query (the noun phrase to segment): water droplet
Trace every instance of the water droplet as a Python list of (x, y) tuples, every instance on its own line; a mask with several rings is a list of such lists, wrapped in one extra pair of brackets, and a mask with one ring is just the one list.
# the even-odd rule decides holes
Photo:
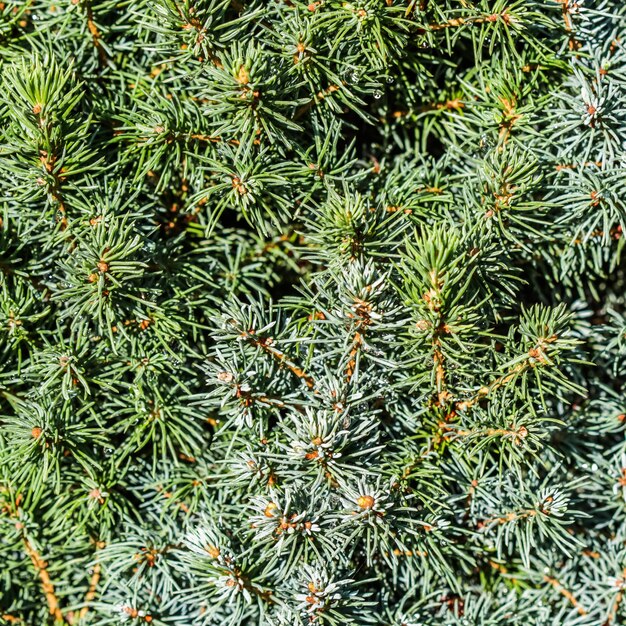
[(373, 95), (375, 99), (380, 99), (382, 97), (382, 93), (380, 91), (376, 90)]

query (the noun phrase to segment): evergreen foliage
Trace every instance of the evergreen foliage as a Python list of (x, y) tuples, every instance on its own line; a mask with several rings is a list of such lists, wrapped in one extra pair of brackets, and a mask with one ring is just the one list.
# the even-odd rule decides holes
[(626, 267), (621, 255), (626, 217), (622, 184), (626, 169), (626, 5), (616, 0), (4, 0), (0, 13), (0, 624), (19, 625), (365, 626), (514, 625), (611, 626), (626, 622)]

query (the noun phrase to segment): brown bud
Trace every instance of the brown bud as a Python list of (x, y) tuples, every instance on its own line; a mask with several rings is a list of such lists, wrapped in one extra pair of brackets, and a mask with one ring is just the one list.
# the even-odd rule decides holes
[(236, 81), (240, 84), (244, 85), (250, 82), (250, 77), (248, 72), (244, 65), (241, 65), (238, 72), (236, 76)]
[(375, 503), (375, 499), (370, 495), (363, 495), (359, 496), (356, 502), (361, 509), (372, 509)]
[(274, 517), (274, 512), (277, 508), (276, 504), (272, 502), (270, 502), (266, 507), (264, 511), (264, 515), (269, 518)]
[(422, 319), (417, 321), (416, 324), (417, 329), (421, 331), (425, 331), (432, 325), (426, 320)]

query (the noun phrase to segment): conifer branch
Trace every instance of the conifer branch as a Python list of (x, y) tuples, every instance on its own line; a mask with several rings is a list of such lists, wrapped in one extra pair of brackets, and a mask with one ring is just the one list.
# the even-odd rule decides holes
[(309, 389), (314, 387), (315, 383), (314, 379), (303, 369), (299, 366), (284, 353), (273, 346), (273, 339), (269, 337), (258, 337), (253, 329), (248, 330), (244, 330), (241, 334), (242, 339), (248, 340), (251, 344), (260, 348), (266, 353), (270, 355), (283, 365), (297, 377), (303, 381)]
[(294, 121), (296, 121), (303, 117), (312, 107), (317, 105), (330, 95), (340, 90), (345, 83), (341, 85), (333, 84), (324, 89), (319, 91), (314, 98), (313, 98), (307, 103), (301, 106), (296, 112), (293, 117)]
[(22, 538), (25, 550), (40, 580), (42, 589), (45, 596), (49, 612), (57, 623), (67, 623), (61, 610), (60, 604), (56, 594), (55, 589), (48, 571), (48, 565), (41, 557), (35, 546), (27, 535), (25, 531), (22, 531)]
[[(102, 45), (101, 38), (102, 36), (98, 27), (94, 19), (92, 0), (82, 0), (86, 4), (84, 4), (87, 20), (87, 28), (91, 36), (93, 45), (97, 52), (101, 63), (105, 64), (107, 60), (106, 51)], [(76, 0), (80, 2), (81, 0)]]
[[(79, 613), (79, 620), (83, 620), (89, 611), (91, 603), (95, 600), (101, 576), (101, 563), (97, 561), (94, 565), (89, 582), (89, 586), (84, 599), (84, 604)], [(96, 545), (97, 550), (101, 549), (105, 546), (104, 542), (97, 542)]]
[(580, 604), (575, 597), (573, 593), (564, 587), (557, 579), (546, 574), (544, 577), (544, 581), (548, 582), (552, 586), (564, 597), (576, 608), (579, 615), (583, 616), (589, 614)]
[(620, 591), (616, 595), (610, 609), (609, 615), (607, 619), (607, 626), (609, 626), (617, 620), (617, 616), (624, 597), (624, 592), (621, 588)]
[(47, 173), (52, 177), (53, 183), (49, 190), (50, 195), (53, 201), (57, 204), (57, 209), (61, 216), (60, 218), (61, 228), (65, 229), (68, 223), (67, 218), (67, 211), (64, 199), (61, 191), (63, 180), (62, 170), (60, 171), (56, 164), (57, 160), (57, 156), (44, 150), (40, 150), (40, 160)]
[(453, 437), (500, 437), (510, 439), (517, 445), (520, 445), (528, 435), (528, 430), (524, 425), (514, 429), (498, 428), (492, 428), (472, 430), (464, 430), (454, 429), (443, 423), (439, 425), (443, 429), (448, 431)]
[(493, 23), (500, 21), (508, 25), (512, 22), (512, 18), (507, 9), (506, 9), (497, 13), (465, 18), (464, 17), (452, 18), (445, 22), (439, 23), (433, 23), (428, 25), (428, 30), (433, 31), (439, 31), (471, 24), (478, 24)]
[(547, 9), (534, 0), (338, 1), (151, 0), (144, 6), (74, 0), (65, 9), (52, 0), (1, 5), (0, 122), (0, 528), (1, 623), (18, 624), (252, 624), (350, 626), (365, 624), (521, 624), (530, 617), (562, 625), (626, 621), (623, 512), (626, 495), (626, 269), (624, 265), (626, 83), (621, 65), (626, 33), (620, 2), (585, 3), (560, 0)]
[(576, 39), (573, 33), (574, 27), (571, 15), (571, 12), (575, 5), (575, 0), (553, 0), (561, 5), (561, 8), (565, 29), (569, 37), (569, 49), (573, 51), (580, 49), (580, 44)]
[(455, 408), (459, 410), (465, 411), (472, 407), (495, 391), (507, 385), (523, 374), (527, 371), (533, 368), (550, 364), (550, 360), (547, 354), (547, 350), (550, 345), (558, 341), (558, 336), (554, 335), (549, 337), (540, 338), (534, 347), (530, 348), (526, 356), (521, 360), (507, 373), (497, 378), (487, 385), (480, 388), (474, 396), (468, 400), (461, 401), (456, 403)]

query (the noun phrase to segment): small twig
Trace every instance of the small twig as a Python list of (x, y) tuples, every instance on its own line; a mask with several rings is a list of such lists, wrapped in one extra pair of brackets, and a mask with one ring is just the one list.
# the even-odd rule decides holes
[(495, 13), (478, 17), (472, 17), (466, 18), (460, 17), (456, 18), (452, 18), (446, 22), (429, 24), (427, 28), (428, 30), (433, 31), (445, 30), (445, 29), (458, 27), (469, 24), (475, 24), (494, 23), (501, 20), (508, 24), (511, 22), (511, 16), (505, 11), (499, 13)]
[[(85, 606), (80, 610), (79, 617), (80, 620), (84, 619), (90, 608), (90, 604), (96, 598), (97, 590), (101, 575), (101, 565), (98, 561), (94, 566), (90, 580), (88, 589), (84, 600)], [(98, 544), (99, 548), (104, 546), (104, 544)]]
[(270, 338), (257, 337), (253, 331), (244, 331), (241, 335), (242, 338), (247, 339), (254, 345), (259, 347), (283, 364), (296, 376), (304, 381), (308, 388), (313, 388), (315, 383), (314, 379), (285, 355), (285, 354), (270, 344), (274, 341)]
[(61, 216), (60, 220), (62, 230), (67, 227), (67, 210), (61, 189), (64, 178), (62, 173), (62, 169), (57, 170), (56, 164), (58, 159), (57, 155), (48, 152), (44, 150), (40, 150), (39, 156), (41, 164), (52, 178), (53, 182), (48, 191), (52, 200), (57, 204), (57, 210)]
[(319, 91), (314, 98), (313, 98), (307, 103), (300, 107), (296, 112), (293, 118), (294, 120), (298, 120), (316, 104), (325, 99), (329, 95), (341, 89), (341, 86), (333, 84), (324, 90)]
[(537, 516), (538, 512), (534, 509), (529, 509), (519, 512), (511, 512), (502, 516), (490, 518), (478, 523), (478, 528), (483, 528), (494, 524), (496, 525), (500, 525), (504, 524)]
[[(573, 169), (580, 167), (575, 164), (559, 164), (555, 166), (556, 171), (559, 171)], [(589, 161), (583, 163), (581, 167), (590, 167), (594, 166), (598, 167), (602, 167), (603, 165), (602, 161)]]
[(623, 592), (621, 589), (617, 594), (614, 602), (609, 614), (606, 624), (608, 626), (616, 619), (618, 610), (621, 603), (623, 599)]
[(581, 616), (587, 615), (587, 611), (581, 606), (572, 593), (567, 589), (556, 579), (547, 575), (542, 578), (552, 586), (573, 605)]
[(516, 429), (496, 428), (489, 428), (482, 430), (456, 430), (447, 426), (445, 423), (440, 426), (451, 434), (449, 436), (466, 437), (476, 436), (483, 437), (499, 437), (512, 439), (517, 445), (521, 445), (522, 441), (528, 436), (528, 431), (526, 427), (522, 426)]
[(575, 38), (573, 34), (574, 29), (572, 20), (570, 12), (570, 6), (571, 8), (570, 0), (555, 0), (555, 2), (561, 4), (563, 20), (565, 25), (565, 29), (568, 34), (569, 38), (569, 46), (570, 50), (576, 50), (580, 48), (580, 44)]
[(461, 410), (466, 410), (470, 408), (486, 397), (492, 392), (505, 385), (516, 377), (530, 367), (529, 361), (521, 362), (507, 374), (500, 377), (487, 386), (481, 387), (473, 397), (467, 400), (456, 403), (455, 408)]
[(23, 540), (26, 552), (30, 558), (33, 565), (40, 579), (42, 588), (44, 592), (50, 613), (57, 622), (67, 623), (64, 617), (52, 582), (47, 568), (48, 564), (42, 559), (34, 545), (24, 532), (23, 534)]
[(363, 344), (363, 335), (358, 331), (356, 331), (353, 340), (352, 347), (349, 354), (349, 360), (348, 364), (346, 368), (346, 378), (348, 382), (350, 382), (356, 370), (356, 360), (358, 353), (360, 349)]
[[(105, 65), (107, 62), (107, 55), (105, 50), (102, 45), (101, 40), (102, 36), (94, 19), (93, 9), (91, 5), (91, 0), (85, 0), (83, 6), (85, 11), (87, 28), (91, 36), (93, 45), (98, 54), (101, 65)], [(79, 4), (82, 0), (72, 0), (72, 4)]]

